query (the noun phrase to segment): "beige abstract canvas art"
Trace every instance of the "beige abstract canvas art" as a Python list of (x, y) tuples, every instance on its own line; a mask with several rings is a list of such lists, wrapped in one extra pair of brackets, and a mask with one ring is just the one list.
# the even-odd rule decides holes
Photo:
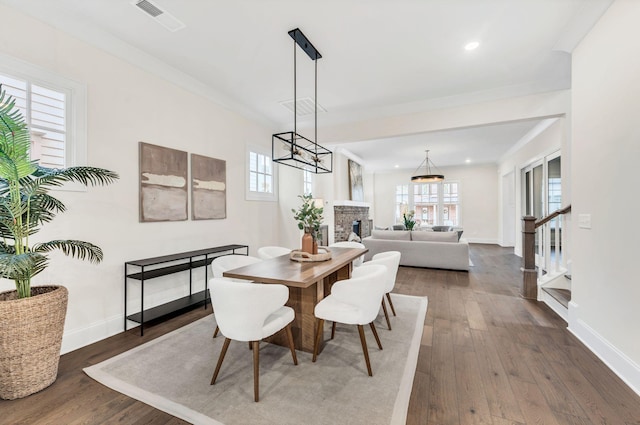
[(226, 218), (226, 161), (194, 154), (191, 154), (191, 180), (192, 202), (192, 220), (222, 219)]
[(187, 152), (141, 142), (139, 142), (139, 192), (140, 196), (139, 217), (140, 222), (181, 221), (188, 219), (188, 192), (187, 187), (188, 159)]
[(362, 170), (361, 165), (358, 163), (349, 159), (348, 162), (349, 178), (350, 200), (364, 202), (364, 192)]

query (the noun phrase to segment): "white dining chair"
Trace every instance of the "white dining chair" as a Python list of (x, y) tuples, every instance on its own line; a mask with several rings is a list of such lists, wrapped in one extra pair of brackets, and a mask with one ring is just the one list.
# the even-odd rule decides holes
[(289, 290), (286, 286), (278, 284), (256, 284), (232, 281), (225, 279), (214, 278), (209, 282), (212, 289), (211, 298), (212, 304), (216, 312), (215, 317), (221, 332), (226, 337), (211, 381), (211, 386), (215, 384), (227, 350), (231, 340), (250, 342), (253, 353), (254, 385), (254, 401), (259, 402), (259, 341), (285, 329), (294, 365), (298, 364), (290, 325), (296, 316), (292, 308), (285, 305), (289, 297)]
[(257, 254), (260, 259), (265, 260), (284, 255), (288, 255), (292, 250), (288, 248), (277, 246), (263, 246), (257, 250)]
[(211, 265), (214, 278), (219, 278), (223, 277), (223, 273), (226, 271), (263, 261), (262, 259), (253, 256), (233, 254), (234, 255), (226, 255), (217, 257), (212, 261)]
[[(246, 255), (232, 254), (234, 255), (225, 255), (214, 258), (211, 264), (213, 277), (216, 278), (220, 278), (232, 281), (246, 282), (250, 282), (252, 281), (224, 277), (223, 274), (226, 271), (263, 261), (258, 258)], [(219, 332), (219, 328), (217, 325), (212, 338), (216, 338)], [(210, 292), (211, 294), (211, 288), (209, 288)]]
[(379, 265), (373, 265), (354, 270), (352, 278), (339, 281), (333, 284), (330, 294), (318, 303), (315, 308), (314, 313), (318, 320), (312, 361), (316, 362), (319, 343), (323, 336), (325, 320), (334, 322), (332, 326), (332, 340), (335, 335), (335, 322), (357, 326), (365, 359), (368, 375), (372, 377), (372, 372), (363, 325), (369, 324), (378, 346), (382, 350), (382, 346), (375, 327), (374, 322), (378, 314), (386, 285), (385, 277), (387, 272), (386, 267)]
[[(331, 247), (354, 248), (366, 249), (365, 245), (361, 243), (352, 241), (344, 241), (340, 242), (336, 242), (328, 246)], [(353, 266), (358, 267), (362, 265), (364, 261), (364, 254), (353, 261)]]
[[(387, 271), (385, 279), (385, 293), (393, 314), (396, 317), (396, 313), (389, 293), (394, 289), (401, 256), (400, 251), (386, 251), (374, 255), (371, 260), (364, 263), (358, 270), (374, 265), (382, 265), (386, 267)], [(390, 320), (386, 306), (385, 301), (383, 296), (382, 301), (382, 307), (389, 330), (392, 330)]]

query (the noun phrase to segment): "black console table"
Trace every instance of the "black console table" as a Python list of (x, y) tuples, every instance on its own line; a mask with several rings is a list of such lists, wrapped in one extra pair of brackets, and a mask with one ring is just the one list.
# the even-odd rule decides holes
[[(216, 257), (224, 255), (237, 254), (236, 250), (244, 250), (243, 255), (248, 255), (248, 245), (226, 245), (221, 246), (157, 257), (125, 262), (124, 295), (124, 330), (127, 331), (127, 319), (140, 324), (140, 333), (142, 337), (144, 323), (204, 304), (205, 310), (209, 301), (208, 290), (208, 266)], [(144, 293), (146, 280), (179, 272), (189, 270), (189, 295), (145, 310), (144, 305)], [(127, 315), (127, 289), (128, 279), (141, 281), (141, 290), (140, 311), (133, 314)], [(196, 293), (192, 293), (192, 269), (205, 266), (205, 290)], [(169, 262), (173, 264), (165, 266), (158, 266)], [(132, 273), (129, 268), (134, 268)]]

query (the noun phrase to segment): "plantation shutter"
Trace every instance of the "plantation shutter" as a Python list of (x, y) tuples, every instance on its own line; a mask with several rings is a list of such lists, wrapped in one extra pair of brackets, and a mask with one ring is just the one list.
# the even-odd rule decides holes
[(13, 96), (16, 101), (16, 105), (22, 113), (30, 129), (32, 141), (31, 152), (31, 158), (39, 160), (39, 164), (44, 167), (55, 168), (65, 168), (65, 150), (67, 129), (66, 122), (66, 96), (64, 92), (40, 86), (36, 84), (0, 74), (0, 82), (7, 93)]

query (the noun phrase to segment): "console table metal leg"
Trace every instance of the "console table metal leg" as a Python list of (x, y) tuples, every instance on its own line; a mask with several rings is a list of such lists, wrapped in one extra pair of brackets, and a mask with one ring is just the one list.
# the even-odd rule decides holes
[[(144, 334), (143, 325), (144, 327), (144, 278), (142, 278), (141, 281), (141, 297), (140, 318), (140, 335), (143, 336)], [(142, 271), (143, 277), (144, 275), (144, 268), (143, 266)]]
[(126, 333), (127, 329), (127, 273), (127, 266), (125, 263), (124, 283), (124, 330)]

